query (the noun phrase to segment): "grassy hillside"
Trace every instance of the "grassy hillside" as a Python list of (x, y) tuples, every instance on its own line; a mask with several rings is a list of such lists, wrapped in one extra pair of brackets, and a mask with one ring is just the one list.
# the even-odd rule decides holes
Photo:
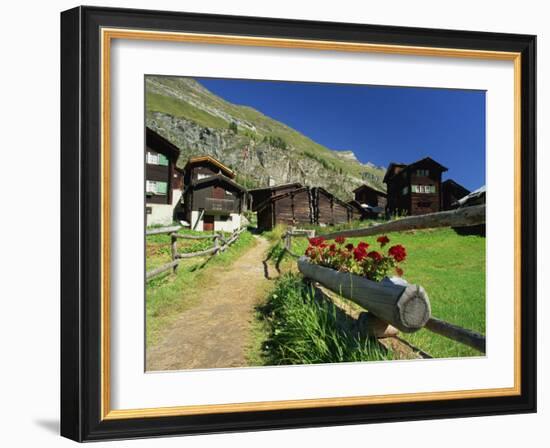
[[(285, 157), (278, 156), (282, 163), (287, 164), (291, 172), (304, 173), (304, 167), (315, 166), (315, 175), (305, 174), (306, 179), (311, 176), (314, 183), (318, 170), (326, 171), (322, 177), (341, 176), (335, 184), (349, 183), (348, 193), (354, 188), (364, 182), (383, 190), (385, 186), (382, 182), (384, 169), (368, 164), (363, 164), (351, 157), (343, 157), (339, 151), (335, 151), (317, 143), (299, 132), (278, 121), (273, 119), (250, 107), (232, 104), (213, 94), (192, 78), (183, 78), (150, 76), (146, 78), (146, 104), (148, 125), (154, 122), (152, 118), (154, 113), (165, 114), (175, 118), (187, 120), (219, 135), (218, 157), (224, 158), (227, 154), (226, 164), (236, 160), (235, 152), (242, 151), (243, 146), (248, 145), (260, 151), (265, 149), (283, 152)], [(165, 125), (157, 125), (157, 130), (167, 138), (178, 139), (185, 131), (185, 126), (175, 125), (167, 130)], [(180, 148), (192, 153), (205, 149), (197, 149), (194, 141), (174, 142), (188, 148)], [(227, 132), (233, 125), (236, 132)], [(255, 167), (250, 167), (252, 178)]]

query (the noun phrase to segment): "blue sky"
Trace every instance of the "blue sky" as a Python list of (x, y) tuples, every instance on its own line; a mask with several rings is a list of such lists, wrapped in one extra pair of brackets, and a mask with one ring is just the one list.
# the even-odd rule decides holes
[(449, 169), (444, 175), (444, 179), (451, 178), (471, 190), (475, 189), (485, 184), (485, 92), (461, 90), (311, 83), (217, 79), (199, 78), (199, 82), (212, 92), (232, 103), (250, 106), (275, 119), (299, 131), (313, 140), (331, 149), (353, 151), (361, 162), (368, 162), (387, 167), (391, 161), (409, 163), (427, 156), (431, 157)]

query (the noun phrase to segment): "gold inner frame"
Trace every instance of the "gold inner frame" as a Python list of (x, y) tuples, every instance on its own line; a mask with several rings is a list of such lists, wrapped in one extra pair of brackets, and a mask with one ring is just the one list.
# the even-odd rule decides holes
[[(168, 32), (164, 32), (124, 29), (101, 28), (101, 187), (101, 258), (102, 262), (101, 333), (101, 420), (153, 417), (195, 415), (203, 414), (326, 407), (440, 400), (511, 396), (521, 394), (521, 322), (520, 318), (521, 306), (521, 135), (521, 53), (461, 49), (310, 40)], [(392, 54), (514, 61), (514, 255), (514, 387), (504, 388), (396, 394), (293, 400), (233, 403), (229, 404), (195, 405), (115, 410), (110, 407), (110, 223), (110, 49), (112, 39), (123, 39), (264, 47)]]

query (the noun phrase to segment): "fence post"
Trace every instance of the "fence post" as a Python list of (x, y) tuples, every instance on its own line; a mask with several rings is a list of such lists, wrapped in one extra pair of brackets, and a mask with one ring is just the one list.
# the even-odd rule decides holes
[[(177, 259), (177, 240), (176, 233), (172, 233), (170, 234), (171, 238), (171, 256), (173, 262)], [(176, 263), (173, 267), (173, 272), (175, 273), (177, 268), (177, 264)]]
[(290, 251), (291, 247), (291, 234), (288, 230), (285, 235), (285, 249), (288, 251)]
[(216, 248), (214, 255), (219, 255), (220, 251), (219, 239), (220, 235), (218, 234), (216, 234), (214, 238), (214, 248)]

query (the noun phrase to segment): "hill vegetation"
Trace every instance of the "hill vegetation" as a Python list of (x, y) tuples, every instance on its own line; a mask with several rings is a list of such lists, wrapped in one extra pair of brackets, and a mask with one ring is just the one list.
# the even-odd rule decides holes
[(249, 188), (268, 185), (270, 181), (275, 183), (300, 182), (306, 185), (323, 187), (345, 200), (350, 199), (352, 190), (363, 183), (384, 190), (382, 180), (385, 170), (370, 163), (361, 164), (351, 151), (335, 151), (317, 143), (290, 127), (261, 113), (251, 107), (232, 104), (213, 94), (192, 78), (148, 76), (146, 80), (146, 124), (180, 148), (181, 153), (178, 164), (182, 167), (190, 156), (209, 154), (236, 170), (240, 180)]

